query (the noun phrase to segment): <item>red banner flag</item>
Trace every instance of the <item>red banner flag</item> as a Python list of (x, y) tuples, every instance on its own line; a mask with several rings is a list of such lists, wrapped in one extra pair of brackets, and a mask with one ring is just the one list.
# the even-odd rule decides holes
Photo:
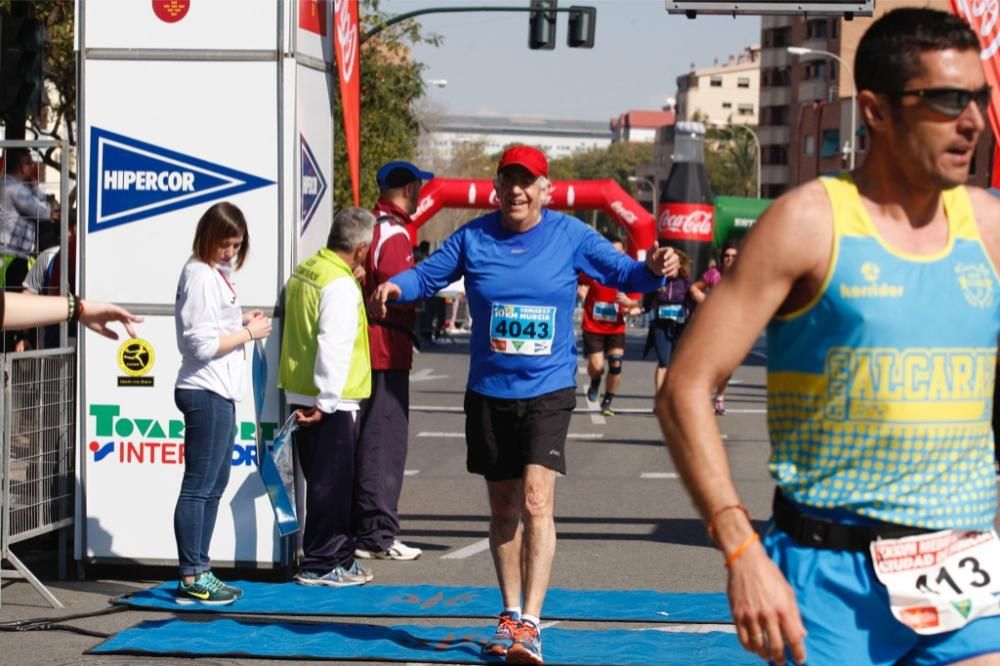
[(320, 36), (326, 36), (326, 20), (327, 0), (299, 0), (298, 7), (298, 17), (299, 27), (304, 30), (314, 33)]
[(358, 0), (334, 0), (334, 40), (344, 120), (345, 140), (353, 194), (354, 206), (360, 206), (360, 72), (358, 10)]
[[(995, 0), (950, 0), (952, 12), (966, 20), (979, 37), (981, 48), (981, 57), (987, 82), (992, 88), (992, 97), (988, 113), (989, 122), (996, 140), (1000, 141), (1000, 117), (997, 112), (1000, 107), (1000, 4)], [(994, 151), (993, 171), (991, 175), (991, 187), (1000, 187), (1000, 162), (996, 159), (1000, 154), (1000, 144)]]

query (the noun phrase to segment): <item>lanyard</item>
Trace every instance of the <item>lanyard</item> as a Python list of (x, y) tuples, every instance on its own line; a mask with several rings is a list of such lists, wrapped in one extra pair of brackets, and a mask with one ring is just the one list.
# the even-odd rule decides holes
[(218, 270), (219, 275), (220, 275), (227, 286), (233, 294), (233, 298), (232, 303), (235, 304), (237, 297), (237, 295), (233, 286), (228, 279), (224, 273), (220, 270)]

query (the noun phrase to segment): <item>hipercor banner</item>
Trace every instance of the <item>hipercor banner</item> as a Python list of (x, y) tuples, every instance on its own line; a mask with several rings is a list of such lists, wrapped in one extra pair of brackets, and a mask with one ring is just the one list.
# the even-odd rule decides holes
[(94, 232), (191, 206), (228, 197), (272, 184), (269, 180), (133, 138), (96, 127), (90, 127), (90, 167), (88, 232)]
[[(988, 114), (994, 137), (1000, 137), (1000, 117), (998, 111), (1000, 100), (1000, 3), (996, 0), (950, 0), (952, 12), (966, 20), (979, 37), (981, 48), (981, 57), (987, 82), (992, 88), (992, 97)], [(1000, 187), (1000, 141), (995, 150), (991, 180), (992, 187)]]
[(360, 48), (358, 18), (358, 0), (334, 0), (334, 40), (344, 121), (346, 149), (351, 180), (354, 206), (360, 205), (360, 63), (359, 52)]

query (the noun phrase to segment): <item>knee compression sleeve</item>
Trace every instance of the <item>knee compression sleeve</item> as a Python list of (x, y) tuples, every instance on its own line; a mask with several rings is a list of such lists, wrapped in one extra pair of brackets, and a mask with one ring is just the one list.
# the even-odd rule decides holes
[(608, 371), (609, 375), (620, 375), (622, 371), (623, 356), (619, 355), (609, 355), (608, 358), (609, 369)]

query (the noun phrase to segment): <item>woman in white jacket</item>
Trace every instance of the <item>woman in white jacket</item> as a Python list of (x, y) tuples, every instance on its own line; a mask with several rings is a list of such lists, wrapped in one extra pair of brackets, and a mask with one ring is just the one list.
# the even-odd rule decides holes
[(208, 553), (220, 499), (229, 478), (235, 430), (235, 402), (242, 399), (247, 389), (245, 345), (269, 335), (272, 321), (259, 310), (244, 313), (240, 307), (232, 278), (233, 271), (242, 268), (249, 249), (249, 238), (245, 219), (238, 207), (222, 201), (208, 209), (198, 223), (193, 244), (193, 254), (183, 267), (177, 287), (175, 310), (176, 337), (182, 360), (175, 387), (175, 403), (184, 416), (184, 474), (174, 516), (174, 528), (178, 549), (180, 579), (176, 593), (177, 603), (220, 605), (230, 604), (242, 595), (239, 589), (222, 583), (211, 571)]

